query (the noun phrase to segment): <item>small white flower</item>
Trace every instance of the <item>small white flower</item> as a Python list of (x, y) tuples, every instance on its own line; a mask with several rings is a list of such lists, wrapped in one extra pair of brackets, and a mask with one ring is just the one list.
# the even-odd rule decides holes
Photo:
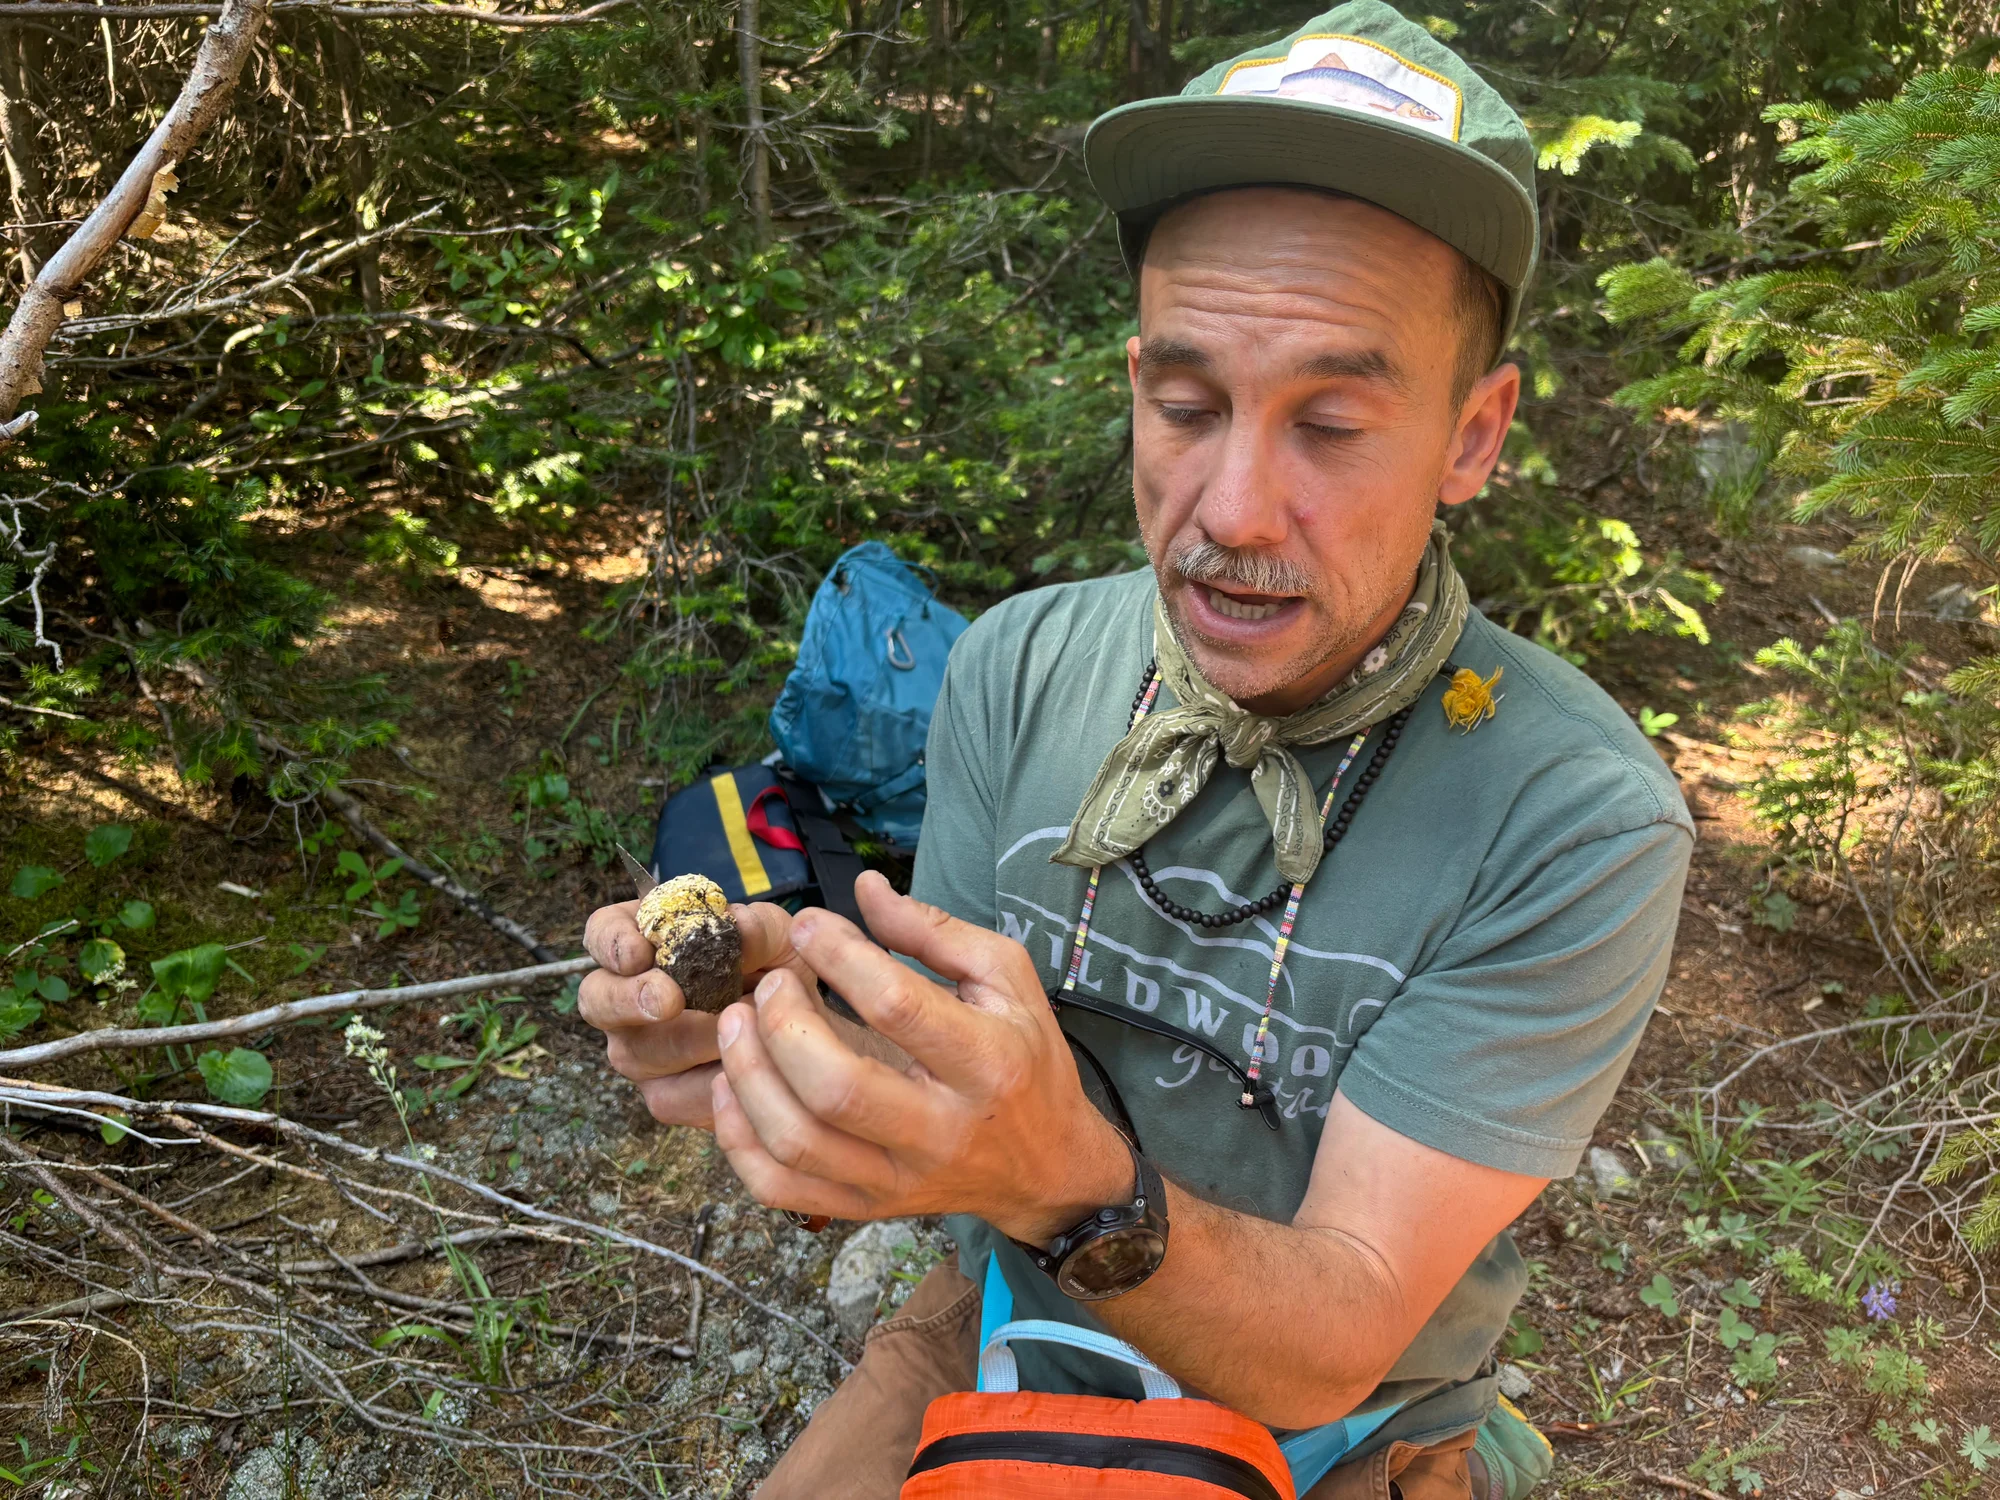
[(434, 1145), (427, 1143), (416, 1145), (415, 1151), (417, 1156), (425, 1162), (436, 1162), (438, 1151)]

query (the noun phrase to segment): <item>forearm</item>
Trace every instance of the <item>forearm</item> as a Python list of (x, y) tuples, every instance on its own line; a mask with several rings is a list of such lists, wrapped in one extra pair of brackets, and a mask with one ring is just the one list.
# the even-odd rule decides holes
[(1408, 1326), (1401, 1291), (1388, 1267), (1359, 1241), (1338, 1231), (1277, 1224), (1211, 1205), (1169, 1184), (1170, 1232), (1168, 1253), (1159, 1270), (1135, 1291), (1092, 1306), (1109, 1327), (1186, 1385), (1258, 1420), (1280, 1429), (1318, 1426), (1352, 1412), (1374, 1389), (1402, 1351), (1398, 1330)]

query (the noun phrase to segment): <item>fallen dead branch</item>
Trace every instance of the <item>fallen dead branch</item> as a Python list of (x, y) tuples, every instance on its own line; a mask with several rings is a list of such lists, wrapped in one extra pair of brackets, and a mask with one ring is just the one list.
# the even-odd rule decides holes
[(575, 958), (509, 970), (392, 988), (351, 990), (285, 1002), (234, 1018), (166, 1027), (104, 1028), (0, 1053), (0, 1068), (16, 1069), (38, 1066), (87, 1052), (180, 1045), (246, 1035), (316, 1017), (492, 989), (509, 989), (585, 973), (597, 966), (591, 958)]
[(21, 400), (41, 390), (44, 351), (65, 318), (65, 306), (142, 214), (157, 179), (167, 178), (222, 113), (269, 17), (271, 0), (225, 0), (205, 34), (192, 69), (176, 101), (103, 199), (41, 269), (23, 294), (0, 340), (0, 446), (12, 441), (32, 423), (33, 416), (15, 417)]
[[(539, 1208), (431, 1162), (358, 1144), (266, 1111), (184, 1101), (143, 1101), (105, 1092), (8, 1081), (0, 1084), (0, 1106), (31, 1111), (61, 1112), (115, 1110), (131, 1119), (156, 1118), (188, 1127), (183, 1115), (260, 1128), (320, 1150), (394, 1167), (441, 1183), (489, 1203), (507, 1213), (569, 1230), (667, 1261), (723, 1289), (746, 1306), (774, 1320), (785, 1323), (833, 1357), (843, 1369), (851, 1367), (838, 1348), (792, 1314), (757, 1299), (729, 1277), (694, 1258), (610, 1226), (595, 1224)], [(208, 1132), (200, 1132), (205, 1144), (214, 1142)]]
[[(575, 12), (491, 11), (468, 5), (388, 3), (374, 4), (337, 3), (333, 0), (275, 0), (268, 8), (273, 12), (307, 11), (347, 19), (379, 20), (444, 18), (509, 28), (529, 29), (586, 25), (613, 11), (634, 4), (638, 0), (604, 0)], [(115, 21), (210, 17), (220, 16), (226, 7), (220, 3), (101, 4), (80, 0), (14, 0), (0, 5), (0, 17), (57, 20), (96, 18)]]

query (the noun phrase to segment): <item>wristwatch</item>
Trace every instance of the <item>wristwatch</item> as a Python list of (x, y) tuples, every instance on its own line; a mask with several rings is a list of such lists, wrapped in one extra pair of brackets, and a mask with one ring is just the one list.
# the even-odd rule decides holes
[(1164, 1184), (1156, 1168), (1127, 1140), (1135, 1171), (1135, 1190), (1131, 1202), (1102, 1208), (1042, 1246), (1013, 1241), (1064, 1294), (1077, 1301), (1102, 1301), (1133, 1291), (1157, 1270), (1166, 1254), (1169, 1226)]

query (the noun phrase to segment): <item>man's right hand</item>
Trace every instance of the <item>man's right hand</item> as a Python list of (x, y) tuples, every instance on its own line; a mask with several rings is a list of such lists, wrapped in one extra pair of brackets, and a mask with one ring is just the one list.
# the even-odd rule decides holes
[[(712, 1080), (719, 1071), (716, 1016), (688, 1010), (680, 987), (655, 965), (655, 952), (636, 926), (637, 900), (600, 908), (588, 919), (584, 939), (586, 950), (602, 967), (584, 976), (577, 996), (582, 1019), (607, 1034), (607, 1057), (613, 1069), (636, 1084), (655, 1120), (712, 1129)], [(816, 993), (817, 978), (791, 948), (791, 915), (776, 904), (756, 903), (730, 907), (743, 941), (743, 994), (747, 998), (767, 972), (782, 969), (794, 973), (810, 993)]]

